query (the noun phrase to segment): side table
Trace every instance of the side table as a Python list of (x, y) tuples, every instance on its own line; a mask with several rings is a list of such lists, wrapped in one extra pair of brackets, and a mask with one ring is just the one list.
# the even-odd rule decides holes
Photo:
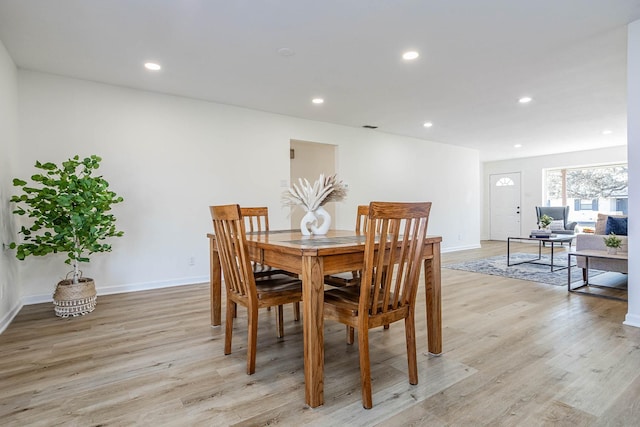
[(608, 259), (614, 259), (626, 261), (628, 262), (628, 253), (624, 252), (625, 253), (610, 254), (606, 251), (596, 250), (579, 250), (581, 251), (570, 252), (568, 255), (568, 265), (571, 265), (571, 257), (577, 257), (579, 256), (585, 258), (586, 273), (584, 276), (583, 284), (574, 288), (571, 288), (571, 268), (568, 268), (568, 277), (567, 281), (568, 291), (578, 293), (612, 299), (627, 301), (627, 299), (614, 296), (581, 291), (579, 290), (590, 286), (600, 288), (609, 288), (611, 287), (592, 284), (589, 283), (589, 261), (591, 258)]

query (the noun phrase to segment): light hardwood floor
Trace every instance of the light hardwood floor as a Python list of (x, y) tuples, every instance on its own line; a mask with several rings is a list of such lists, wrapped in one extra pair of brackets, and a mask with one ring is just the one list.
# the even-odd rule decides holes
[[(167, 425), (210, 426), (237, 425), (328, 425), (529, 426), (552, 425), (581, 426), (636, 426), (640, 419), (640, 329), (622, 325), (627, 308), (624, 302), (567, 293), (566, 287), (443, 269), (443, 355), (436, 358), (426, 353), (424, 293), (419, 294), (418, 310), (419, 385), (408, 385), (403, 324), (394, 324), (390, 330), (372, 330), (370, 337), (374, 408), (363, 410), (360, 397), (357, 345), (346, 345), (343, 325), (327, 322), (325, 332), (325, 405), (315, 409), (305, 408), (301, 323), (294, 322), (291, 307), (285, 308), (285, 338), (276, 339), (275, 311), (261, 310), (256, 375), (246, 376), (246, 312), (239, 309), (231, 355), (223, 356), (224, 329), (209, 327), (208, 284), (99, 297), (96, 311), (88, 316), (69, 319), (55, 318), (51, 304), (25, 306), (0, 338), (0, 426), (42, 425), (89, 426)], [(483, 242), (483, 249), (444, 254), (443, 264), (505, 253), (505, 242)]]

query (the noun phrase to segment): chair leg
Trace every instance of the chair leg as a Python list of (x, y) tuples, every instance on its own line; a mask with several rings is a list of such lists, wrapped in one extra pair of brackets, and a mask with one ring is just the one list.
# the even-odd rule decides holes
[(233, 320), (235, 312), (236, 304), (231, 301), (232, 300), (227, 300), (226, 311), (225, 339), (224, 354), (226, 355), (231, 354), (232, 333), (233, 327)]
[(350, 326), (346, 326), (346, 334), (347, 344), (351, 345), (354, 343), (354, 339), (355, 335), (354, 333), (355, 329), (354, 328)]
[(258, 311), (256, 306), (252, 308), (248, 308), (248, 335), (247, 358), (247, 374), (250, 375), (255, 372), (256, 357), (257, 335)]
[(388, 330), (390, 327), (390, 325), (388, 324), (386, 324), (382, 327), (386, 330)]
[(418, 384), (418, 379), (417, 360), (416, 349), (415, 330), (414, 313), (410, 313), (407, 318), (405, 318), (406, 346), (408, 363), (409, 383), (414, 385)]
[(282, 338), (284, 335), (283, 314), (283, 305), (278, 305), (277, 308), (276, 318), (277, 336), (278, 338)]
[(370, 409), (372, 406), (372, 390), (371, 386), (370, 363), (369, 351), (368, 330), (367, 328), (358, 328), (359, 355), (360, 361), (361, 381), (362, 401), (364, 409)]
[(300, 319), (300, 304), (299, 302), (295, 302), (294, 304), (293, 302), (294, 317), (294, 321), (299, 321)]

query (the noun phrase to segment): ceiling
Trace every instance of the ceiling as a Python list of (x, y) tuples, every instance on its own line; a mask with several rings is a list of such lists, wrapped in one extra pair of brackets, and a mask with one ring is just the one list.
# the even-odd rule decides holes
[[(640, 0), (413, 0), (133, 0), (0, 0), (0, 38), (18, 67), (104, 83), (188, 97), (354, 127), (379, 126), (370, 132), (383, 132), (478, 149), (483, 161), (558, 153), (626, 144), (626, 24), (640, 18)], [(142, 68), (146, 61), (159, 62), (163, 68), (157, 73)], [(421, 54), (415, 61), (404, 61), (400, 55), (410, 49)], [(313, 97), (325, 98), (321, 106), (310, 103)], [(534, 98), (529, 104), (517, 103), (525, 95)], [(281, 48), (289, 49), (292, 56), (281, 55)], [(427, 121), (434, 123), (430, 129), (422, 125)]]

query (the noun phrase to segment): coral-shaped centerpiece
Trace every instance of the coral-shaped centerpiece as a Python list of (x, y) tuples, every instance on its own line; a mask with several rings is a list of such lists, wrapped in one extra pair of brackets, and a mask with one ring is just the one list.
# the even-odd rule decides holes
[(346, 198), (347, 188), (343, 182), (338, 180), (336, 174), (325, 177), (322, 173), (319, 177), (312, 186), (307, 179), (299, 178), (299, 185), (293, 184), (293, 186), (283, 193), (283, 205), (291, 207), (301, 206), (307, 211), (302, 219), (300, 225), (301, 231), (303, 235), (325, 235), (331, 226), (331, 218), (329, 214), (323, 207), (326, 203), (342, 201)]

